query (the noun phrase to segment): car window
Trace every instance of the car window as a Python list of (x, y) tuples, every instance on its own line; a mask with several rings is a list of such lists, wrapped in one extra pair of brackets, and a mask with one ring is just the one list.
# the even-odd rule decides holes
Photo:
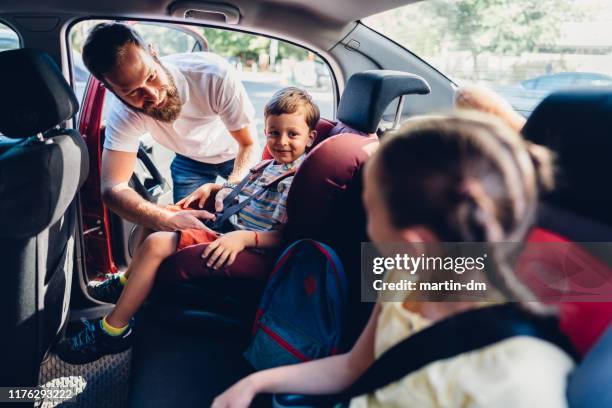
[(524, 115), (528, 115), (543, 97), (556, 90), (573, 87), (596, 86), (610, 86), (612, 79), (612, 0), (505, 0), (487, 1), (465, 0), (428, 0), (411, 4), (363, 19), (363, 23), (374, 29), (415, 53), (458, 84), (476, 83), (491, 87), (509, 100), (512, 105)]
[[(156, 49), (161, 57), (172, 54), (207, 50), (207, 43), (201, 34), (187, 26), (175, 24), (170, 24), (147, 22), (130, 22), (128, 23), (138, 30), (146, 41), (155, 45)], [(70, 40), (72, 51), (72, 66), (75, 85), (75, 91), (80, 103), (82, 99), (89, 74), (83, 62), (81, 52), (83, 44), (90, 29), (97, 24), (107, 20), (89, 20), (76, 24), (70, 32)]]
[(8, 26), (0, 22), (0, 52), (3, 51), (20, 48), (20, 43), (18, 35)]
[[(275, 91), (287, 86), (296, 86), (304, 88), (310, 93), (320, 109), (322, 117), (332, 119), (334, 115), (335, 100), (334, 85), (329, 67), (322, 59), (312, 52), (287, 42), (257, 35), (215, 28), (158, 23), (140, 22), (131, 22), (147, 42), (152, 44), (162, 57), (173, 54), (186, 52), (209, 51), (225, 57), (237, 70), (256, 111), (256, 122), (259, 137), (263, 142), (263, 108)], [(70, 35), (73, 57), (73, 66), (77, 96), (81, 99), (84, 91), (88, 74), (82, 62), (81, 51), (83, 43), (89, 30), (103, 20), (90, 20), (75, 24)]]
[(576, 84), (579, 75), (575, 74), (553, 74), (551, 75), (543, 76), (536, 79), (534, 89), (538, 89), (548, 91), (554, 91), (554, 90), (567, 88)]
[[(20, 48), (20, 41), (18, 36), (11, 28), (4, 24), (0, 22), (0, 52)], [(0, 141), (8, 139), (0, 133)]]
[(333, 119), (335, 102), (334, 97), (334, 86), (331, 71), (326, 63), (318, 56), (312, 52), (287, 42), (262, 36), (215, 28), (202, 28), (203, 34), (207, 39), (211, 51), (223, 56), (232, 63), (240, 74), (244, 85), (255, 108), (258, 133), (263, 144), (263, 108), (274, 92), (288, 86), (295, 86), (306, 89), (311, 95), (315, 103), (319, 106), (321, 117)]
[[(259, 141), (262, 148), (265, 144), (263, 111), (266, 103), (277, 90), (290, 85), (301, 87), (308, 91), (320, 108), (321, 116), (330, 119), (334, 117), (335, 98), (334, 85), (329, 67), (320, 57), (310, 51), (286, 42), (261, 36), (228, 30), (164, 23), (138, 22), (128, 22), (142, 35), (144, 40), (154, 46), (162, 58), (173, 54), (206, 51), (213, 52), (226, 58), (236, 69), (255, 108), (255, 123), (257, 127)], [(77, 24), (72, 28), (69, 38), (71, 44), (75, 92), (81, 103), (89, 74), (83, 63), (81, 53), (83, 44), (90, 29), (104, 20), (87, 20)], [(155, 165), (167, 181), (171, 184), (170, 167), (174, 153), (159, 144), (150, 137), (146, 137), (141, 140)], [(107, 117), (109, 104), (104, 103), (103, 120)], [(146, 168), (137, 168), (135, 174), (146, 174)], [(106, 95), (107, 101), (109, 96), (108, 91)]]

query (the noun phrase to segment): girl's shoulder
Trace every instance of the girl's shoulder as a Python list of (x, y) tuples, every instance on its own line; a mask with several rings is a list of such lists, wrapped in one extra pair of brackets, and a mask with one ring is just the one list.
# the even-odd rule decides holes
[(467, 405), (471, 407), (557, 407), (562, 408), (567, 406), (565, 394), (567, 376), (575, 366), (572, 359), (563, 351), (553, 344), (533, 337), (517, 336), (475, 351), (464, 353), (448, 359), (436, 361), (377, 391), (373, 394), (357, 398), (353, 406), (389, 406), (400, 400), (405, 406), (440, 406), (456, 407)]
[(567, 377), (574, 367), (574, 362), (567, 353), (552, 343), (531, 336), (516, 336), (480, 349), (434, 363), (429, 367), (425, 367), (428, 376), (446, 379), (447, 388), (462, 393), (477, 402), (475, 406), (490, 406), (517, 407), (521, 406), (560, 407), (566, 406), (565, 394)]

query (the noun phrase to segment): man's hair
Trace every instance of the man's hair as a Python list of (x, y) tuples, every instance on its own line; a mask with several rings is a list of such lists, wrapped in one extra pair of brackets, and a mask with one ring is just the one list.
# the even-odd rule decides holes
[(292, 114), (296, 112), (300, 109), (303, 109), (306, 118), (306, 122), (310, 130), (314, 130), (319, 120), (320, 114), (318, 106), (312, 101), (312, 97), (305, 91), (295, 87), (288, 87), (277, 91), (266, 105), (264, 109), (264, 114), (265, 118), (271, 115), (277, 116), (283, 114)]
[(127, 45), (133, 44), (147, 51), (147, 44), (137, 31), (122, 23), (100, 23), (92, 28), (84, 44), (82, 54), (84, 63), (93, 76), (99, 80), (104, 82), (104, 75), (111, 71), (116, 65)]

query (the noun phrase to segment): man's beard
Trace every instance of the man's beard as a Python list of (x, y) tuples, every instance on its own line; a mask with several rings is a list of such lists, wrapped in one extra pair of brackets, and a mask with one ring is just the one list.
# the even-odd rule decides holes
[(152, 104), (146, 105), (142, 108), (137, 108), (133, 107), (134, 110), (141, 112), (161, 122), (170, 123), (174, 122), (180, 114), (182, 105), (174, 79), (168, 69), (158, 60), (155, 62), (157, 62), (166, 74), (169, 82), (169, 84), (162, 87), (160, 92), (165, 91), (164, 105), (160, 107), (156, 107)]

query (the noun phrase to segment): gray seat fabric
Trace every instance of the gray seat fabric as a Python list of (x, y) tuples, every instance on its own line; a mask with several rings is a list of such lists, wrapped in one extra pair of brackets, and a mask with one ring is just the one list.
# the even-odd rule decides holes
[(9, 74), (0, 79), (0, 85), (4, 96), (0, 100), (0, 132), (12, 140), (4, 141), (0, 150), (0, 251), (2, 278), (0, 289), (0, 325), (3, 329), (0, 344), (0, 385), (36, 385), (41, 361), (66, 321), (71, 286), (76, 235), (77, 205), (75, 195), (88, 174), (88, 158), (85, 144), (77, 131), (54, 128), (77, 113), (78, 105), (75, 96), (54, 62), (44, 53), (26, 49), (0, 52), (0, 66)]

